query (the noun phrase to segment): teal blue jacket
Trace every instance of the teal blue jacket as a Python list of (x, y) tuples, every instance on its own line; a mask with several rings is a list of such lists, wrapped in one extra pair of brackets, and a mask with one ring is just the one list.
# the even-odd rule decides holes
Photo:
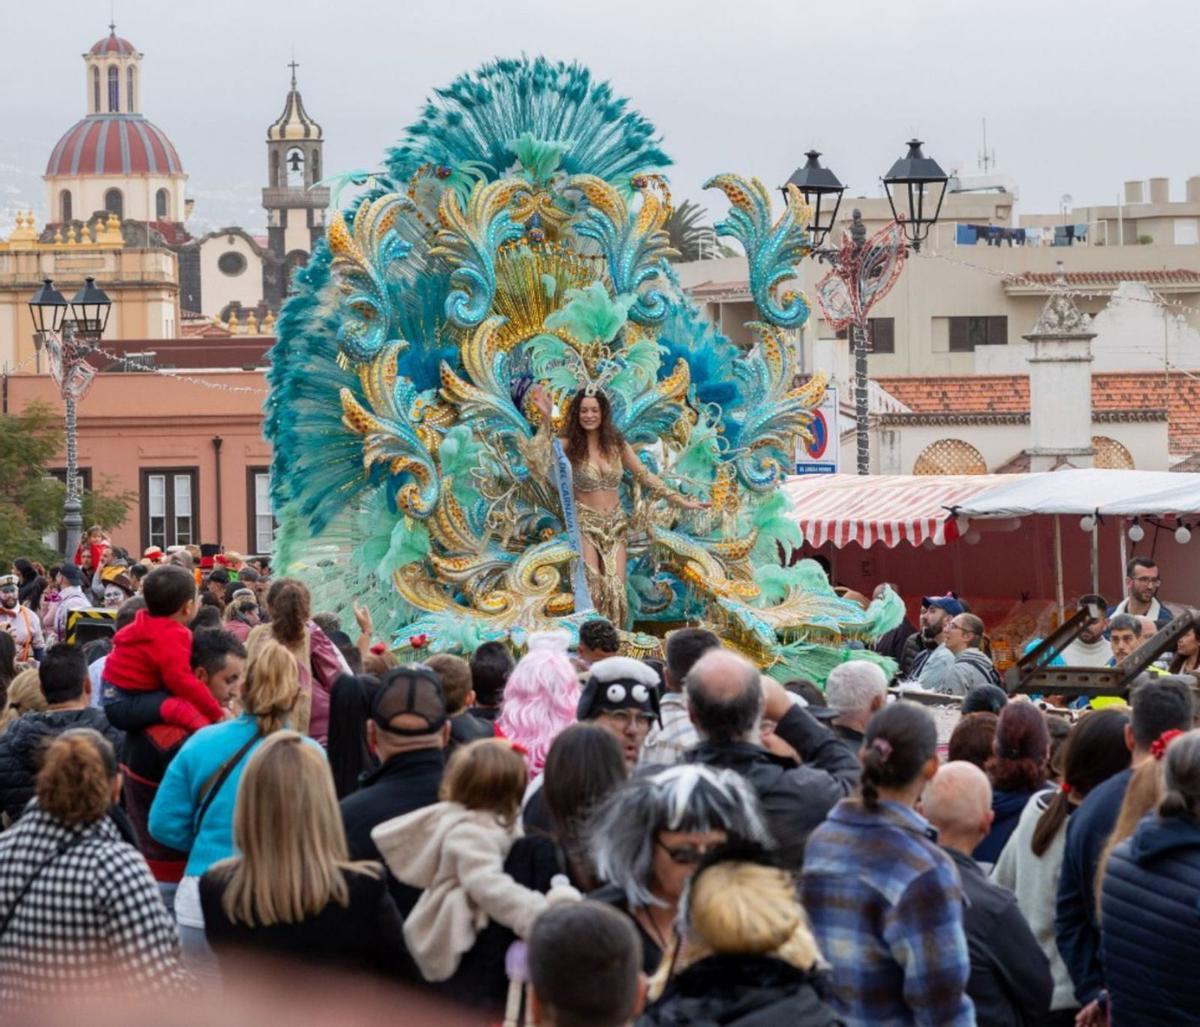
[[(201, 729), (189, 738), (169, 765), (151, 807), (148, 823), (149, 835), (162, 844), (189, 854), (185, 875), (200, 876), (213, 864), (236, 854), (232, 829), (234, 808), (240, 779), (250, 758), (261, 743), (261, 739), (245, 754), (224, 782), (208, 809), (198, 832), (195, 823), (205, 786), (227, 760), (233, 757), (258, 730), (256, 719), (248, 714), (235, 719)], [(305, 738), (305, 743), (321, 748), (315, 741)]]

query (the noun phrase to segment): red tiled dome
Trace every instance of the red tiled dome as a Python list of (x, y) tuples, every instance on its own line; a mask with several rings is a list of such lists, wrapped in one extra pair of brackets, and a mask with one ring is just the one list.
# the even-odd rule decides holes
[(87, 116), (75, 124), (59, 141), (53, 150), (45, 172), (46, 176), (65, 175), (125, 175), (148, 174), (180, 175), (184, 173), (177, 152), (164, 132), (141, 115), (131, 114), (101, 114)]
[(90, 54), (95, 55), (111, 54), (121, 56), (133, 56), (136, 52), (135, 47), (128, 41), (116, 35), (114, 30), (109, 36), (101, 38), (90, 49)]

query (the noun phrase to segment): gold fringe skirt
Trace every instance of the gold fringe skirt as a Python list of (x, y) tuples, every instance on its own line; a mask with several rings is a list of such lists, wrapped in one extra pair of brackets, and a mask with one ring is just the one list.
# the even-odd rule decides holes
[(605, 512), (581, 505), (577, 507), (580, 532), (596, 550), (601, 566), (599, 571), (585, 564), (588, 588), (593, 604), (599, 613), (619, 629), (627, 628), (628, 606), (625, 579), (616, 573), (616, 548), (625, 545), (629, 529), (628, 516), (621, 508)]

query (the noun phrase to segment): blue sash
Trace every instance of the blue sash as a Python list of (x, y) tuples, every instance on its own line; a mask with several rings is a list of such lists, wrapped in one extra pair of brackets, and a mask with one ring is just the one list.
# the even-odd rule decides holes
[(576, 614), (592, 611), (594, 607), (588, 590), (582, 543), (573, 490), (573, 475), (570, 462), (566, 456), (560, 440), (556, 436), (552, 441), (553, 478), (558, 491), (568, 538), (577, 555), (573, 576), (573, 589), (575, 610)]

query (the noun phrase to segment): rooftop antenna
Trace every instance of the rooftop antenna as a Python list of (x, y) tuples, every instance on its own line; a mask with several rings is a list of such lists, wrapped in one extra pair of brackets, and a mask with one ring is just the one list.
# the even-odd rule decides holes
[(982, 121), (982, 147), (979, 153), (977, 160), (978, 165), (985, 175), (996, 165), (996, 159), (994, 149), (989, 149), (987, 142), (986, 127), (986, 117)]

